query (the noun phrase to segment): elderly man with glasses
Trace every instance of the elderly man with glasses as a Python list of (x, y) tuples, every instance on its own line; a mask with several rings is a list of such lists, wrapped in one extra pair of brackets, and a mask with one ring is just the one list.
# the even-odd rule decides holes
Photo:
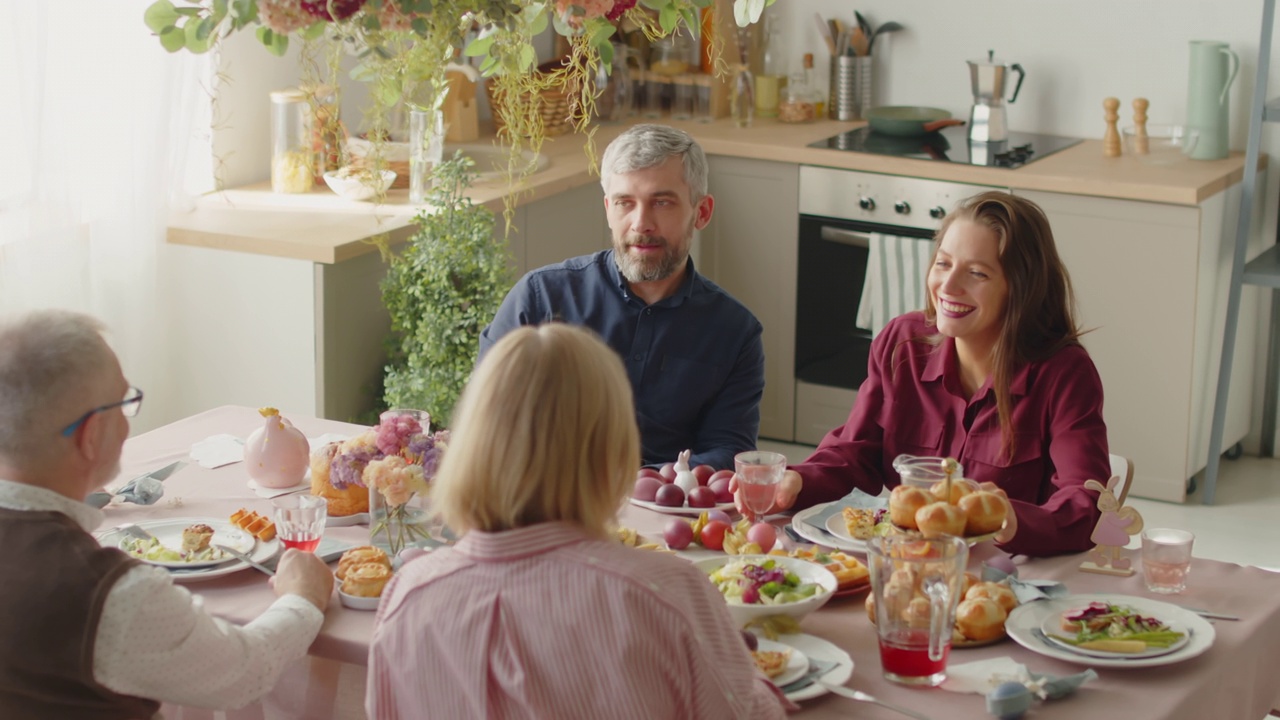
[(262, 615), (242, 628), (208, 616), (187, 590), (175, 585), (166, 570), (140, 563), (117, 549), (101, 547), (89, 533), (102, 522), (104, 513), (85, 504), (83, 499), (119, 474), (121, 450), (130, 428), (126, 418), (138, 413), (144, 394), (127, 384), (118, 361), (101, 336), (103, 326), (91, 317), (60, 311), (42, 311), (0, 323), (0, 545), (4, 550), (0, 573), (0, 718), (148, 718), (156, 715), (161, 701), (212, 708), (242, 707), (267, 692), (290, 662), (303, 657), (322, 624), (334, 580), (326, 565), (313, 555), (289, 549), (282, 558), (273, 585), (278, 598)]

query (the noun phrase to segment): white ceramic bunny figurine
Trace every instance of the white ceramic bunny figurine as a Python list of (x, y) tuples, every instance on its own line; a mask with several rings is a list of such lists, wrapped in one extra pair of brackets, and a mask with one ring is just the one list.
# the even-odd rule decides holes
[(687, 449), (679, 453), (678, 458), (674, 466), (677, 474), (673, 483), (685, 491), (686, 495), (699, 486), (696, 476), (692, 471), (689, 464), (689, 459), (691, 455), (691, 450)]
[(1114, 493), (1115, 488), (1121, 479), (1114, 475), (1105, 486), (1095, 480), (1087, 480), (1083, 486), (1087, 489), (1097, 490), (1100, 494), (1096, 507), (1102, 512), (1091, 538), (1096, 545), (1094, 552), (1097, 566), (1104, 567), (1109, 563), (1118, 570), (1129, 570), (1132, 560), (1120, 556), (1120, 550), (1128, 544), (1130, 536), (1141, 532), (1144, 524), (1141, 515), (1132, 507), (1121, 507)]

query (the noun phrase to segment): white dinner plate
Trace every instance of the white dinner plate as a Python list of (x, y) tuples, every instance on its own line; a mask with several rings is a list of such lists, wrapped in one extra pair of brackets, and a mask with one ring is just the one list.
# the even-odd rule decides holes
[[(824, 682), (842, 686), (852, 675), (854, 668), (854, 661), (847, 652), (826, 640), (809, 634), (800, 633), (781, 635), (777, 638), (776, 642), (790, 647), (811, 659), (835, 662), (836, 666), (818, 678)], [(787, 698), (794, 702), (815, 698), (830, 692), (818, 682), (786, 694)], [(786, 683), (774, 683), (780, 686)], [(762, 637), (761, 644), (766, 641)]]
[[(238, 560), (229, 560), (213, 566), (172, 568), (169, 573), (175, 582), (193, 582), (220, 577), (250, 568), (248, 564)], [(261, 563), (271, 560), (280, 550), (281, 545), (277, 538), (270, 541), (258, 541), (252, 546), (251, 559)], [(118, 547), (124, 536), (118, 529), (112, 528), (97, 534), (98, 542), (105, 547)], [(215, 539), (219, 536), (213, 522), (221, 522), (198, 519), (163, 520), (139, 523), (139, 526), (150, 531), (154, 523), (170, 522), (183, 523), (182, 528), (197, 522), (204, 522), (215, 528)]]
[(789, 645), (769, 640), (765, 638), (758, 638), (758, 650), (772, 652), (790, 651), (788, 662), (782, 674), (770, 680), (778, 687), (784, 686), (800, 678), (808, 671), (809, 659), (802, 651)]
[(830, 502), (817, 505), (798, 512), (792, 518), (791, 527), (797, 534), (809, 541), (824, 547), (859, 553), (865, 555), (866, 549), (865, 543), (858, 541), (856, 545), (831, 534), (821, 527), (812, 523), (813, 519), (824, 510), (835, 503)]
[[(257, 542), (254, 535), (228, 522), (209, 518), (180, 518), (139, 522), (137, 526), (153, 535), (166, 548), (177, 551), (181, 548), (183, 531), (192, 525), (201, 524), (208, 525), (214, 532), (210, 544), (223, 545), (242, 553), (250, 553)], [(216, 559), (193, 561), (166, 561), (137, 558), (142, 562), (171, 569), (185, 569), (215, 566), (231, 561), (230, 555)], [(112, 546), (119, 548), (129, 537), (118, 531)]]
[(368, 525), (370, 522), (370, 514), (367, 512), (363, 512), (342, 516), (326, 515), (326, 527), (343, 527), (357, 525)]
[(849, 532), (842, 513), (838, 513), (830, 516), (827, 520), (825, 529), (839, 540), (841, 544), (838, 548), (853, 552), (865, 554), (867, 550), (866, 541), (851, 536)]
[[(1142, 597), (1106, 594), (1081, 594), (1023, 604), (1013, 610), (1006, 621), (1006, 631), (1017, 643), (1039, 654), (1069, 662), (1096, 667), (1131, 668), (1160, 666), (1180, 662), (1203, 654), (1213, 643), (1216, 635), (1213, 626), (1196, 614), (1175, 605)], [(1077, 648), (1068, 649), (1043, 636), (1045, 621), (1051, 617), (1060, 617), (1063, 612), (1087, 606), (1090, 602), (1100, 602), (1127, 606), (1144, 615), (1155, 617), (1188, 634), (1188, 641), (1176, 650), (1154, 656), (1139, 656), (1111, 653), (1085, 655)]]
[(1180, 649), (1190, 641), (1191, 633), (1187, 628), (1158, 616), (1153, 616), (1168, 625), (1170, 630), (1183, 633), (1183, 637), (1166, 647), (1151, 647), (1138, 653), (1121, 653), (1078, 647), (1064, 640), (1057, 639), (1073, 634), (1062, 629), (1060, 614), (1054, 615), (1046, 615), (1040, 628), (1048, 641), (1069, 652), (1096, 658), (1113, 658), (1134, 659), (1154, 657), (1170, 654)]
[(735, 510), (734, 502), (719, 503), (710, 508), (694, 508), (684, 505), (677, 507), (662, 506), (652, 502), (644, 501), (634, 498), (629, 498), (631, 504), (660, 513), (698, 517), (701, 513), (713, 510), (720, 510), (732, 515)]

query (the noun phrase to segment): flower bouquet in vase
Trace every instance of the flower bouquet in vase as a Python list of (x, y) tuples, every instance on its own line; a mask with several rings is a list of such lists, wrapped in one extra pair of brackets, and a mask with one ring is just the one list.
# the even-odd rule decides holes
[(381, 415), (379, 424), (373, 431), (378, 457), (369, 460), (363, 470), (363, 482), (368, 487), (371, 543), (384, 549), (392, 558), (402, 550), (430, 537), (431, 514), (428, 505), (429, 488), (448, 438), (448, 431), (430, 433), (427, 412), (414, 410), (389, 410)]

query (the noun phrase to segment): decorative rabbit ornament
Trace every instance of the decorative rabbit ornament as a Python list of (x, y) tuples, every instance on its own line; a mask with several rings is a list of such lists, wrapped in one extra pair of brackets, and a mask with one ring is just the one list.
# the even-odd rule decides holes
[(1096, 544), (1092, 554), (1096, 560), (1081, 563), (1080, 571), (1123, 576), (1134, 575), (1130, 558), (1121, 556), (1121, 550), (1128, 544), (1130, 536), (1140, 533), (1143, 528), (1143, 520), (1138, 511), (1130, 507), (1122, 507), (1115, 494), (1115, 489), (1121, 478), (1114, 475), (1106, 485), (1092, 479), (1085, 481), (1084, 488), (1100, 492), (1097, 504), (1101, 516), (1090, 539)]
[(698, 482), (695, 475), (691, 470), (689, 463), (689, 459), (691, 455), (691, 450), (687, 449), (679, 453), (677, 462), (674, 465), (677, 475), (673, 483), (678, 486), (687, 494), (699, 486)]

